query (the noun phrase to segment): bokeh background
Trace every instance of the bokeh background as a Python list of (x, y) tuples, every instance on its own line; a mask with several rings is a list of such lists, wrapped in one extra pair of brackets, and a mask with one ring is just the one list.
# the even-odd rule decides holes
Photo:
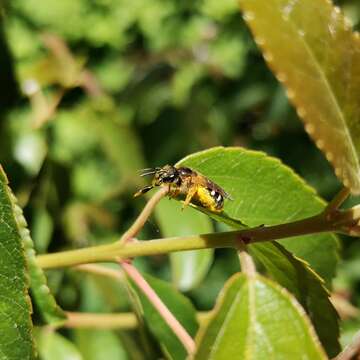
[[(241, 146), (264, 151), (279, 158), (294, 169), (327, 200), (341, 187), (331, 168), (306, 134), (283, 89), (266, 66), (240, 14), (236, 0), (150, 0), (10, 0), (1, 2), (0, 53), (0, 162), (3, 166), (28, 220), (38, 254), (114, 241), (129, 225), (144, 204), (144, 200), (133, 200), (132, 193), (143, 184), (138, 172), (142, 168), (175, 163), (188, 154), (215, 146)], [(74, 272), (57, 270), (49, 272), (49, 281), (59, 303), (66, 310), (105, 312), (130, 310), (122, 289), (109, 282)], [(347, 238), (342, 243), (342, 259), (333, 288), (346, 319), (343, 323), (344, 342), (360, 327), (356, 306), (360, 304), (360, 243)], [(187, 294), (201, 311), (210, 309), (225, 280), (238, 268), (238, 262), (229, 251), (221, 250), (216, 253), (216, 259), (205, 281)], [(108, 334), (67, 330), (62, 333), (72, 340), (84, 354), (87, 340), (92, 337), (107, 343), (117, 357), (127, 357), (122, 345), (135, 339), (124, 332)], [(139, 267), (167, 280), (171, 280), (168, 257), (164, 256), (136, 260)], [(360, 23), (360, 4), (358, 0), (337, 1), (357, 30)], [(151, 219), (140, 234), (143, 239), (162, 237), (157, 219)]]

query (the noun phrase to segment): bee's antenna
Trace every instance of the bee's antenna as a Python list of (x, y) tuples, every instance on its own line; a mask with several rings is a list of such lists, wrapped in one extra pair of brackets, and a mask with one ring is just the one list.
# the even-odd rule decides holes
[(140, 174), (141, 178), (142, 177), (155, 174), (157, 172), (155, 171), (150, 171)]
[(140, 172), (149, 171), (155, 170), (155, 168), (144, 168), (136, 171)]
[(140, 174), (141, 177), (149, 175), (152, 175), (161, 170), (161, 168), (158, 167), (154, 168), (146, 168), (139, 171), (143, 173)]

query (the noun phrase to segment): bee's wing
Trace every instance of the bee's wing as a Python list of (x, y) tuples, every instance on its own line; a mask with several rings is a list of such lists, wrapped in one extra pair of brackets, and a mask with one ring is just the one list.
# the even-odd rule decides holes
[(228, 193), (221, 187), (219, 185), (208, 179), (207, 178), (207, 183), (209, 188), (212, 188), (218, 192), (225, 198), (230, 200), (234, 200), (233, 199), (229, 193)]
[(230, 194), (224, 191), (224, 197), (228, 199), (229, 200), (233, 201), (234, 199)]

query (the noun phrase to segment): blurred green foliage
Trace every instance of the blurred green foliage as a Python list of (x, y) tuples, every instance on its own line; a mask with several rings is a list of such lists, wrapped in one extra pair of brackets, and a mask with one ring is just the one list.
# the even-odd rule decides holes
[[(340, 187), (330, 166), (306, 134), (283, 90), (266, 66), (239, 12), (236, 0), (217, 1), (133, 0), (11, 0), (3, 2), (0, 44), (1, 85), (0, 90), (0, 159), (29, 222), (37, 251), (44, 252), (104, 243), (115, 240), (126, 229), (144, 204), (143, 200), (132, 200), (132, 194), (142, 183), (136, 170), (146, 167), (174, 163), (189, 153), (218, 145), (238, 145), (261, 150), (278, 157), (301, 175), (325, 198), (330, 198)], [(60, 304), (66, 309), (94, 311), (122, 311), (130, 309), (122, 290), (95, 279), (83, 281), (84, 277), (71, 271), (49, 275), (50, 284)], [(209, 309), (227, 278), (238, 269), (237, 261), (230, 251), (219, 251), (205, 283), (188, 293), (199, 309)], [(360, 305), (360, 247), (357, 241), (344, 241), (344, 260), (335, 283), (355, 304)], [(166, 280), (170, 279), (168, 258), (160, 256), (147, 259), (136, 259), (137, 266)], [(360, 27), (360, 3), (356, 0), (338, 1), (356, 29)], [(144, 228), (140, 238), (157, 238), (162, 235), (154, 218)], [(53, 342), (65, 342), (64, 337), (47, 338), (43, 355)], [(84, 335), (80, 333), (68, 335), (81, 347)], [(108, 333), (101, 341), (114, 344), (113, 333)], [(114, 353), (124, 353), (120, 343)], [(112, 296), (100, 296), (109, 292)]]

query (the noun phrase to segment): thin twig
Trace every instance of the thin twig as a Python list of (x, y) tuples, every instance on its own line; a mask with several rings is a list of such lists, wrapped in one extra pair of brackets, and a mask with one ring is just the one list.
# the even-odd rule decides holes
[(330, 202), (327, 206), (324, 211), (324, 214), (326, 217), (331, 216), (331, 215), (334, 211), (339, 209), (339, 208), (344, 202), (348, 197), (350, 195), (350, 191), (348, 188), (344, 187), (338, 192), (338, 193)]
[(167, 188), (163, 187), (151, 197), (142, 211), (130, 228), (124, 233), (120, 239), (120, 243), (124, 244), (135, 237), (142, 228), (148, 219), (151, 215), (153, 210), (157, 204), (168, 192)]
[(106, 276), (117, 280), (123, 281), (124, 277), (122, 273), (116, 270), (108, 268), (104, 266), (93, 264), (82, 264), (84, 265), (79, 265), (73, 268), (80, 271), (81, 271), (98, 275)]
[(131, 264), (124, 261), (120, 263), (126, 274), (132, 279), (143, 293), (157, 310), (161, 316), (164, 320), (181, 342), (189, 354), (190, 355), (195, 352), (195, 343), (194, 341), (181, 324), (174, 316), (146, 281), (138, 270)]
[(136, 316), (132, 313), (120, 313), (116, 314), (112, 313), (105, 314), (91, 313), (66, 312), (67, 320), (62, 326), (69, 328), (85, 328), (108, 329), (114, 329), (118, 328), (125, 329), (131, 329), (136, 328), (138, 324)]
[[(138, 327), (138, 322), (137, 318), (135, 314), (131, 312), (119, 313), (98, 313), (76, 312), (69, 312), (65, 312), (67, 319), (63, 324), (59, 325), (59, 327), (74, 328), (81, 328), (104, 329), (133, 329)], [(199, 323), (203, 323), (207, 321), (211, 315), (211, 312), (198, 312), (196, 316)]]
[(41, 88), (36, 92), (30, 95), (29, 96), (30, 101), (32, 109), (34, 114), (34, 118), (32, 126), (35, 129), (41, 128), (44, 124), (51, 120), (51, 119), (55, 114), (67, 90), (61, 87), (54, 96), (50, 99), (47, 98)]
[[(318, 215), (313, 217), (290, 223), (265, 227), (258, 227), (237, 231), (226, 232), (158, 239), (144, 241), (132, 242), (125, 244), (118, 242), (86, 248), (55, 253), (51, 254), (38, 255), (36, 258), (40, 267), (45, 268), (51, 268), (72, 266), (89, 263), (100, 262), (115, 262), (119, 259), (127, 259), (139, 256), (147, 256), (163, 254), (176, 251), (193, 250), (209, 248), (216, 248), (237, 247), (239, 241), (243, 238), (247, 238), (251, 243), (274, 240), (294, 236), (330, 231), (335, 231), (333, 225), (327, 221), (326, 222), (322, 216)], [(127, 237), (132, 235), (128, 232)]]
[[(204, 249), (207, 248), (224, 248), (229, 247), (236, 248), (241, 239), (247, 239), (247, 244), (281, 239), (303, 235), (327, 232), (336, 232), (358, 237), (360, 234), (360, 228), (357, 224), (360, 218), (360, 205), (343, 211), (339, 211), (330, 219), (326, 219), (323, 213), (301, 220), (279, 225), (258, 227), (235, 231), (168, 238), (134, 242), (125, 244), (118, 242), (86, 248), (36, 256), (36, 260), (41, 268), (54, 268), (72, 266), (89, 263), (100, 262), (116, 262), (120, 259), (127, 259), (140, 256), (147, 256), (163, 254), (179, 251)], [(127, 232), (126, 238), (131, 239), (131, 236), (138, 231), (140, 225), (136, 225), (136, 230), (134, 223), (132, 231)]]
[(336, 356), (333, 360), (350, 360), (354, 358), (355, 356), (360, 354), (360, 331), (358, 332), (357, 332), (353, 338), (353, 340), (341, 353)]
[(238, 249), (238, 253), (242, 272), (251, 277), (255, 276), (256, 272), (256, 268), (252, 258), (250, 254), (248, 253), (246, 244), (242, 241), (239, 241)]
[(330, 298), (330, 300), (335, 308), (341, 319), (345, 319), (354, 318), (358, 317), (360, 314), (360, 310), (349, 302), (346, 298), (337, 293), (333, 293)]

